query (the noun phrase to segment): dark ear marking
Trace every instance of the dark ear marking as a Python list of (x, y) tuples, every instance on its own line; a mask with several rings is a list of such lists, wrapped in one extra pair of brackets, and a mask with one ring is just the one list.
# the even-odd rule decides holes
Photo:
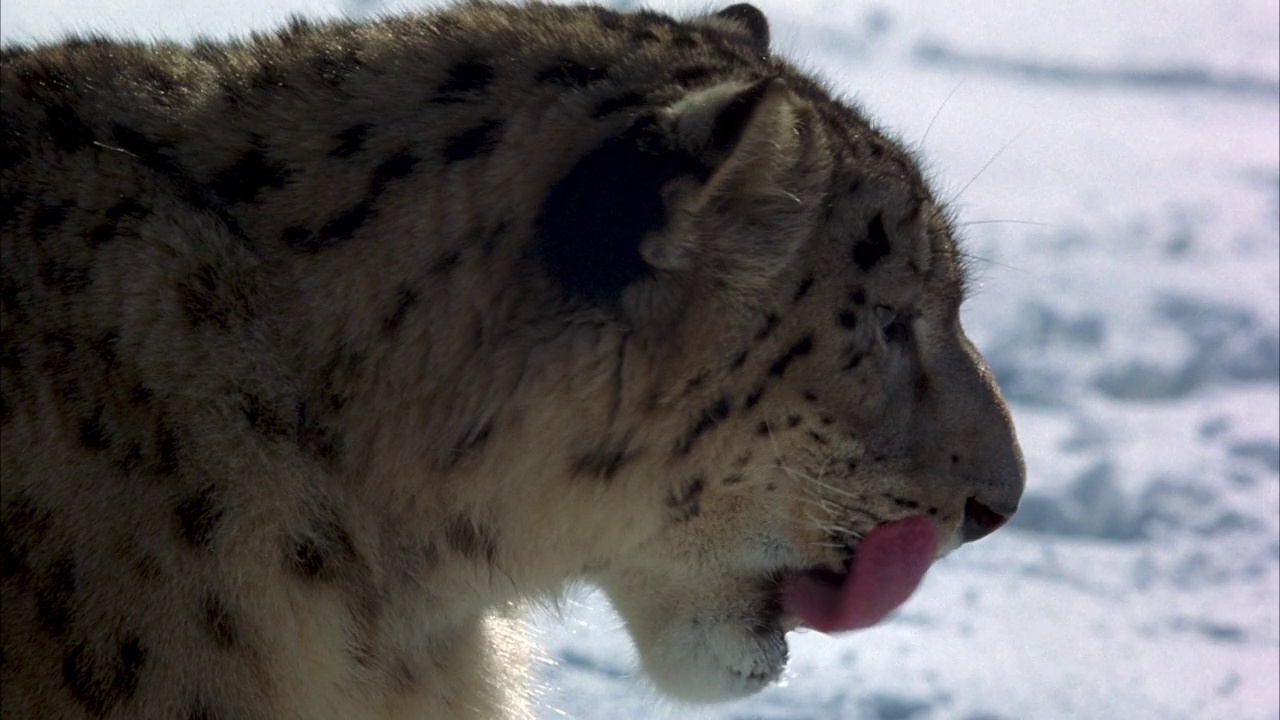
[(749, 35), (752, 49), (762, 54), (768, 54), (770, 41), (770, 30), (766, 16), (756, 7), (747, 3), (738, 3), (725, 8), (715, 14), (715, 16), (733, 21), (745, 29)]
[(617, 298), (628, 285), (650, 276), (652, 270), (639, 253), (639, 244), (647, 234), (666, 225), (668, 217), (660, 191), (667, 182), (682, 175), (695, 175), (704, 180), (709, 171), (689, 155), (670, 146), (661, 134), (653, 117), (642, 117), (623, 132), (609, 138), (583, 156), (551, 188), (540, 209), (535, 224), (534, 247), (544, 266), (568, 296), (598, 302)]

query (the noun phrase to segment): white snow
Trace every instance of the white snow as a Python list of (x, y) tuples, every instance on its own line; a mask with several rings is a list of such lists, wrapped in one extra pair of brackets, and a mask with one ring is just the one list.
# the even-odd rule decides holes
[[(545, 718), (619, 718), (957, 720), (1114, 718), (1280, 720), (1280, 11), (1275, 0), (1030, 0), (993, 2), (758, 0), (773, 24), (775, 48), (822, 75), (923, 156), (943, 195), (954, 199), (982, 287), (965, 308), (966, 324), (1006, 387), (1027, 457), (1029, 492), (1012, 528), (957, 552), (937, 566), (915, 597), (886, 625), (846, 637), (793, 634), (791, 668), (783, 684), (737, 704), (695, 709), (662, 701), (635, 673), (634, 655), (616, 617), (596, 593), (578, 592), (559, 618), (539, 612), (534, 625), (548, 657), (537, 666)], [(270, 28), (290, 13), (368, 16), (393, 9), (377, 1), (6, 0), (0, 7), (0, 35), (6, 42), (53, 38), (69, 30), (179, 39)], [(703, 4), (653, 4), (658, 8), (697, 11)]]

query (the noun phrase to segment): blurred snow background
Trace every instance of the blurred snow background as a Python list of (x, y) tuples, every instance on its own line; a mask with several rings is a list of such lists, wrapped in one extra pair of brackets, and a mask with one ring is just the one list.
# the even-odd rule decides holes
[[(982, 286), (964, 310), (968, 331), (996, 370), (1015, 415), (1028, 463), (1029, 492), (1012, 528), (954, 554), (935, 568), (913, 600), (885, 626), (842, 638), (794, 634), (792, 668), (781, 686), (737, 704), (695, 709), (663, 702), (634, 675), (634, 656), (617, 619), (598, 595), (577, 594), (561, 618), (539, 615), (534, 621), (548, 658), (538, 666), (544, 718), (763, 720), (1012, 720), (1025, 718), (1280, 719), (1280, 11), (1275, 0), (1115, 0), (931, 1), (757, 0), (772, 20), (775, 49), (825, 77), (924, 158), (942, 196), (954, 200)], [(0, 7), (0, 36), (5, 42), (50, 39), (73, 30), (142, 38), (222, 36), (275, 26), (290, 14), (367, 16), (413, 8), (411, 2), (278, 0), (5, 0)], [(708, 6), (654, 2), (646, 5), (690, 14)]]

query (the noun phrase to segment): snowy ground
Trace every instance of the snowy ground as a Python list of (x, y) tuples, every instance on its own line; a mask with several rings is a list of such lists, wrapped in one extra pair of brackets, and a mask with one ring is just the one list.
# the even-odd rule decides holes
[[(965, 309), (970, 334), (988, 356), (1013, 406), (1029, 466), (1028, 496), (1011, 529), (956, 553), (934, 570), (913, 600), (887, 625), (849, 637), (795, 634), (791, 671), (783, 685), (735, 705), (695, 710), (664, 703), (635, 676), (633, 655), (618, 621), (598, 596), (581, 593), (561, 619), (539, 616), (535, 625), (550, 659), (539, 667), (545, 718), (619, 718), (958, 720), (1111, 718), (1280, 720), (1280, 11), (1275, 0), (936, 2), (931, 1), (759, 0), (773, 22), (776, 48), (825, 76), (925, 157), (943, 196), (954, 197), (983, 288)], [(0, 7), (0, 35), (7, 41), (89, 29), (120, 35), (179, 38), (271, 27), (289, 12), (365, 15), (392, 7), (378, 2), (103, 0), (6, 0)]]

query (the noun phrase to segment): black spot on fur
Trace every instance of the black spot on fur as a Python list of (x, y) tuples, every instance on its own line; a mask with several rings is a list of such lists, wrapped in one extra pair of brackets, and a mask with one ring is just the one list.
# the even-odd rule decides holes
[(284, 187), (288, 172), (283, 164), (271, 161), (266, 147), (260, 141), (254, 143), (252, 148), (239, 157), (232, 165), (217, 172), (209, 183), (210, 189), (226, 203), (245, 203), (255, 201), (263, 189), (270, 188), (278, 189)]
[(686, 174), (705, 180), (710, 170), (689, 155), (671, 146), (651, 117), (640, 119), (620, 135), (607, 139), (576, 162), (566, 175), (553, 185), (536, 218), (534, 245), (545, 267), (568, 296), (594, 301), (615, 299), (627, 285), (651, 275), (651, 269), (639, 254), (638, 245), (646, 234), (665, 225), (668, 219), (661, 192), (666, 182)]
[(179, 534), (191, 547), (200, 550), (208, 549), (212, 544), (217, 527), (223, 515), (223, 509), (219, 506), (216, 489), (209, 485), (185, 497), (176, 504), (174, 511), (178, 524)]
[(471, 560), (492, 563), (496, 556), (497, 547), (496, 538), (492, 530), (482, 525), (478, 525), (465, 516), (455, 516), (447, 525), (445, 531), (446, 543), (457, 553)]
[(95, 139), (95, 134), (92, 128), (71, 108), (64, 104), (56, 104), (45, 107), (46, 127), (52, 140), (59, 150), (68, 154), (90, 145)]
[(742, 483), (745, 479), (744, 475), (740, 473), (733, 473), (725, 477), (722, 482), (725, 485), (730, 486)]
[(449, 164), (480, 157), (491, 153), (499, 143), (503, 129), (503, 123), (499, 120), (486, 120), (479, 125), (457, 134), (447, 139), (442, 152), (445, 162)]
[[(377, 211), (374, 207), (374, 198), (366, 197), (350, 209), (331, 219), (324, 224), (317, 239), (297, 243), (309, 252), (315, 252), (335, 245), (339, 241), (351, 239), (367, 221), (374, 217)], [(295, 242), (289, 244), (295, 247)]]
[(219, 296), (219, 280), (216, 269), (208, 264), (202, 264), (190, 275), (179, 281), (177, 289), (180, 304), (191, 326), (198, 329), (207, 325), (213, 325), (223, 330), (229, 329), (231, 313)]
[(866, 299), (865, 292), (860, 289), (854, 289), (850, 291), (850, 300), (856, 305), (860, 306), (866, 304)]
[(918, 501), (898, 496), (888, 493), (882, 493), (883, 497), (889, 500), (896, 505), (908, 509), (917, 509), (921, 506)]
[(847, 311), (841, 311), (838, 315), (838, 322), (841, 327), (848, 329), (854, 329), (857, 325), (857, 317), (853, 312)]
[(675, 447), (675, 454), (679, 456), (687, 455), (700, 437), (710, 430), (717, 424), (729, 416), (730, 404), (727, 397), (722, 396), (702, 412), (699, 417), (678, 441)]
[(445, 463), (446, 468), (454, 466), (468, 455), (482, 447), (491, 436), (493, 429), (493, 423), (491, 419), (474, 425), (464, 436), (449, 452), (449, 456)]
[(115, 239), (118, 231), (118, 225), (125, 220), (135, 220), (143, 218), (148, 214), (148, 210), (135, 199), (130, 198), (121, 201), (106, 211), (105, 216), (108, 221), (94, 228), (88, 233), (87, 238), (92, 245), (101, 246)]
[(856, 351), (850, 351), (847, 358), (842, 364), (840, 368), (841, 371), (850, 371), (857, 368), (864, 356), (863, 353)]
[(883, 219), (883, 214), (877, 214), (868, 224), (866, 238), (854, 245), (853, 258), (856, 265), (865, 272), (870, 270), (882, 259), (890, 253), (891, 249)]
[(759, 421), (756, 426), (756, 434), (763, 437), (771, 434), (772, 430), (770, 424), (766, 421)]
[(749, 392), (744, 401), (744, 408), (749, 409), (753, 408), (757, 405), (763, 394), (765, 389), (765, 385), (760, 385)]
[(24, 192), (10, 190), (6, 184), (0, 192), (0, 227), (6, 231), (17, 227), (19, 220), (23, 214), (23, 210), (28, 201), (29, 194)]
[(321, 227), (317, 236), (302, 226), (291, 226), (282, 232), (282, 240), (293, 249), (301, 252), (313, 254), (332, 247), (342, 241), (352, 239), (363, 226), (377, 215), (376, 200), (390, 182), (409, 176), (421, 160), (405, 150), (399, 150), (374, 168), (370, 181), (369, 194), (350, 209), (332, 218)]
[(638, 92), (628, 92), (621, 95), (601, 100), (593, 109), (590, 116), (594, 119), (598, 119), (619, 111), (631, 109), (644, 106), (647, 102), (646, 96)]
[(709, 376), (708, 371), (700, 371), (690, 378), (686, 383), (683, 392), (684, 394), (688, 394), (705, 384), (705, 383)]
[(78, 438), (82, 447), (92, 451), (104, 451), (110, 449), (112, 445), (112, 437), (103, 417), (104, 409), (103, 405), (97, 405), (92, 412), (81, 419), (78, 425)]
[(341, 413), (347, 404), (352, 388), (361, 371), (362, 355), (344, 347), (334, 354), (313, 380), (316, 391), (297, 405), (298, 446), (320, 460), (335, 462), (342, 448), (342, 438), (338, 431)]
[(71, 647), (64, 659), (62, 670), (64, 684), (79, 703), (93, 715), (101, 717), (113, 712), (120, 703), (130, 700), (136, 692), (147, 653), (138, 636), (132, 635), (103, 655), (95, 654), (85, 643)]
[(395, 306), (391, 313), (386, 317), (383, 323), (384, 332), (392, 333), (402, 325), (410, 309), (419, 302), (418, 294), (409, 287), (401, 287), (397, 294)]
[[(116, 147), (147, 167), (168, 177), (178, 195), (196, 207), (203, 208), (218, 219), (230, 234), (247, 247), (253, 247), (253, 239), (246, 235), (235, 217), (230, 214), (219, 197), (209, 187), (194, 182), (182, 166), (172, 158), (172, 144), (164, 140), (152, 138), (130, 127), (117, 124), (112, 127), (112, 136)], [(111, 155), (112, 161), (119, 160), (119, 155)]]
[(633, 456), (627, 449), (606, 445), (589, 452), (575, 460), (570, 471), (575, 476), (592, 478), (608, 481), (613, 479), (619, 470), (627, 464)]
[(451, 67), (445, 80), (437, 88), (431, 102), (437, 104), (449, 104), (465, 102), (476, 97), (487, 89), (495, 77), (494, 67), (487, 61), (476, 59), (459, 62)]
[(291, 538), (288, 553), (288, 562), (293, 571), (305, 579), (315, 581), (332, 581), (353, 567), (360, 559), (350, 535), (336, 514), (331, 510), (314, 520), (309, 530)]
[(295, 433), (297, 427), (294, 419), (283, 414), (273, 405), (254, 393), (242, 393), (241, 409), (246, 419), (255, 430), (265, 437), (273, 439), (290, 437)]
[(227, 605), (214, 593), (210, 592), (204, 596), (202, 604), (203, 618), (203, 626), (218, 647), (225, 650), (231, 648), (237, 643), (239, 636), (239, 630), (236, 621)]
[(767, 313), (764, 319), (764, 324), (760, 330), (755, 335), (755, 340), (763, 340), (769, 337), (775, 331), (779, 324), (780, 318), (775, 313)]
[(536, 76), (536, 82), (541, 83), (552, 83), (580, 87), (608, 79), (608, 68), (590, 65), (571, 59), (562, 59), (556, 64), (540, 71)]
[(291, 249), (297, 252), (312, 254), (318, 253), (329, 244), (313, 232), (302, 226), (295, 225), (287, 228), (281, 233), (281, 240)]
[(434, 275), (442, 275), (447, 273), (454, 269), (460, 263), (461, 257), (461, 253), (457, 250), (448, 250), (433, 262), (428, 271)]
[(40, 628), (55, 638), (66, 636), (71, 621), (76, 591), (76, 571), (74, 559), (69, 556), (63, 556), (49, 566), (39, 586), (36, 599), (36, 613)]
[(803, 419), (798, 415), (794, 414), (790, 414), (785, 419), (785, 424), (788, 429), (792, 429), (800, 425)]
[(745, 363), (749, 354), (749, 348), (745, 348), (733, 356), (730, 361), (729, 368), (731, 370), (736, 370), (742, 367)]
[(409, 176), (417, 165), (421, 162), (421, 158), (414, 156), (405, 148), (394, 153), (378, 165), (374, 170), (371, 181), (371, 194), (376, 195), (381, 194), (391, 181)]
[(676, 49), (681, 50), (692, 50), (698, 48), (700, 44), (699, 40), (690, 33), (683, 32), (679, 32), (671, 39), (671, 46)]
[(684, 522), (692, 519), (700, 515), (700, 500), (705, 487), (705, 478), (698, 476), (691, 479), (681, 488), (673, 488), (666, 498), (666, 505), (671, 511), (676, 522)]
[(166, 476), (176, 476), (180, 470), (180, 461), (179, 454), (180, 444), (175, 430), (169, 424), (161, 422), (157, 424), (155, 436), (156, 452), (156, 471), (160, 474)]
[(30, 228), (33, 235), (42, 235), (57, 229), (67, 220), (71, 204), (65, 202), (55, 205), (48, 205), (37, 208), (31, 217)]
[(338, 142), (337, 146), (329, 152), (330, 157), (347, 158), (364, 150), (368, 134), (374, 125), (367, 123), (361, 123), (352, 126), (338, 133), (335, 138)]
[(51, 259), (47, 259), (39, 264), (38, 272), (43, 283), (48, 287), (55, 290), (64, 295), (72, 295), (84, 292), (93, 283), (89, 269), (85, 267), (76, 267), (58, 262)]
[(10, 577), (29, 570), (28, 561), (30, 554), (43, 540), (52, 525), (53, 517), (48, 510), (38, 507), (27, 494), (20, 492), (5, 506), (0, 519), (0, 573), (5, 577)]
[(812, 288), (815, 282), (813, 276), (806, 276), (798, 286), (793, 295), (793, 302), (798, 302), (805, 297)]
[(185, 176), (185, 172), (169, 157), (170, 146), (167, 142), (150, 138), (135, 129), (122, 125), (114, 125), (112, 131), (112, 136), (116, 145), (141, 161), (144, 165), (168, 175), (177, 176)]
[(703, 65), (694, 65), (680, 68), (672, 72), (671, 77), (677, 83), (687, 86), (696, 84), (703, 80), (707, 79), (715, 73), (715, 68)]
[(782, 377), (792, 363), (801, 358), (808, 355), (812, 352), (814, 344), (813, 334), (808, 334), (792, 345), (787, 351), (774, 360), (767, 373), (773, 377)]
[(330, 405), (329, 399), (321, 398), (304, 400), (297, 405), (297, 442), (299, 447), (316, 458), (331, 463), (336, 462), (342, 449), (342, 439), (333, 426), (333, 413), (337, 410)]

